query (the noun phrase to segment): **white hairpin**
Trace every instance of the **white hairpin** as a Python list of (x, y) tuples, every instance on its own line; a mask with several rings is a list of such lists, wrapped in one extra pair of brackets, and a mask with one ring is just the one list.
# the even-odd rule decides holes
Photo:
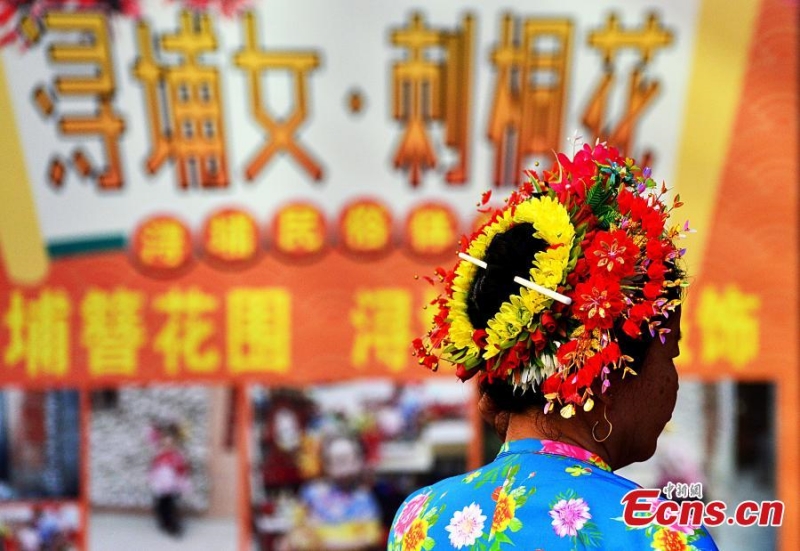
[[(523, 286), (536, 291), (546, 296), (564, 304), (569, 306), (572, 302), (572, 299), (564, 295), (530, 281), (517, 276), (515, 276), (514, 281)], [(458, 256), (462, 259), (471, 263), (481, 268), (486, 269), (488, 265), (487, 263), (464, 253), (458, 253)]]

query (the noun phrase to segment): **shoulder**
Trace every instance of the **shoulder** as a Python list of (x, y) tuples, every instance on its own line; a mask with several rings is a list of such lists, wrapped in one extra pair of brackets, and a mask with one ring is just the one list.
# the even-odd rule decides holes
[(482, 543), (488, 549), (512, 549), (523, 544), (549, 549), (679, 549), (697, 551), (716, 548), (704, 529), (683, 530), (654, 525), (637, 529), (626, 526), (623, 516), (623, 497), (638, 485), (622, 477), (580, 460), (534, 454), (516, 454), (502, 457), (480, 469), (424, 487), (410, 495), (398, 510), (389, 535), (389, 550), (454, 546), (459, 549)]

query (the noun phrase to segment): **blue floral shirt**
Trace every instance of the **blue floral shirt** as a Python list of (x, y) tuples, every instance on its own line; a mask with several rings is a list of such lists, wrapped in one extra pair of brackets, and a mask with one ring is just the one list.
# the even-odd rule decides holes
[(635, 483), (613, 473), (600, 457), (578, 447), (554, 441), (526, 439), (505, 443), (495, 461), (473, 472), (447, 479), (418, 491), (408, 497), (397, 513), (390, 531), (387, 550), (392, 551), (417, 551), (435, 549), (464, 549), (486, 551), (513, 549), (521, 551), (579, 549), (685, 551), (717, 550), (716, 546), (704, 527), (650, 525), (634, 529), (623, 522), (623, 505), (619, 502), (628, 491), (640, 488)]

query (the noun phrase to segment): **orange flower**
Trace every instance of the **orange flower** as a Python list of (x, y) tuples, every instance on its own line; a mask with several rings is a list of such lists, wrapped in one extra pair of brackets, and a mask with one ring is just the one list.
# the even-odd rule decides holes
[(660, 551), (685, 551), (688, 549), (687, 540), (687, 535), (682, 532), (672, 530), (665, 527), (658, 530), (655, 534), (652, 545), (653, 549)]
[(427, 538), (428, 524), (425, 520), (418, 518), (411, 525), (404, 535), (402, 542), (402, 551), (420, 551), (425, 540)]
[(504, 490), (501, 490), (497, 497), (497, 504), (493, 517), (491, 530), (494, 534), (505, 530), (510, 522), (515, 516), (516, 503), (512, 497), (507, 494)]

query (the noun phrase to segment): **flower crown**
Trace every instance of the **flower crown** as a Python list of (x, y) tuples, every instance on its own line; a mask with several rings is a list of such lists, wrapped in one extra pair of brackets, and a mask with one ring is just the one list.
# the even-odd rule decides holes
[[(663, 343), (668, 331), (657, 318), (666, 318), (681, 302), (681, 298), (667, 298), (668, 288), (688, 286), (676, 264), (685, 251), (674, 244), (682, 235), (678, 226), (665, 227), (670, 212), (682, 204), (677, 195), (669, 208), (665, 203), (666, 186), (658, 187), (647, 167), (643, 170), (602, 142), (593, 148), (586, 144), (571, 160), (559, 153), (554, 167), (540, 178), (536, 172), (526, 171), (529, 181), (512, 193), (501, 210), (482, 209), (491, 216), (471, 237), (461, 238), (460, 261), (450, 273), (439, 267), (435, 272), (446, 289), (432, 304), (439, 307), (431, 329), (424, 338), (414, 340), (414, 354), (422, 364), (435, 371), (441, 359), (456, 365), (456, 375), (465, 381), (478, 374), (490, 383), (500, 379), (523, 391), (536, 388), (546, 397), (545, 414), (558, 407), (563, 418), (574, 416), (577, 405), (588, 411), (594, 406), (592, 384), (600, 378), (602, 393), (609, 387), (612, 369), (635, 374), (629, 363), (634, 360), (620, 351), (617, 330), (637, 340), (645, 324), (652, 337), (658, 335)], [(486, 267), (484, 257), (494, 237), (523, 222), (533, 225), (533, 236), (546, 242), (547, 247), (534, 255), (528, 281), (515, 278), (521, 284), (519, 292), (508, 297), (484, 329), (473, 327), (467, 311), (467, 301), (477, 271)], [(482, 205), (488, 204), (491, 191), (483, 195)]]

